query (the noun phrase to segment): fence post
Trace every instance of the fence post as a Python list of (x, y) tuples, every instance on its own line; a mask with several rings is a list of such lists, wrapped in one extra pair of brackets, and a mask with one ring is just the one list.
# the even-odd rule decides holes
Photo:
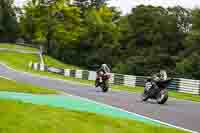
[(124, 75), (120, 74), (115, 74), (114, 77), (114, 84), (117, 85), (123, 85), (124, 83)]
[(111, 75), (111, 77), (109, 81), (110, 84), (114, 84), (114, 73), (110, 73)]
[(83, 71), (82, 72), (82, 79), (84, 80), (88, 80), (89, 76), (89, 72), (85, 70)]
[(70, 77), (76, 77), (76, 70), (70, 70)]
[(82, 79), (82, 70), (76, 70), (75, 77), (81, 79)]
[(44, 71), (48, 71), (48, 66), (46, 65), (44, 65)]
[(70, 70), (69, 69), (65, 69), (64, 72), (64, 76), (69, 77), (70, 77)]
[(135, 84), (136, 82), (136, 86), (144, 87), (145, 83), (145, 79), (148, 77), (140, 76), (136, 76), (136, 80)]
[(40, 64), (40, 71), (44, 71), (45, 69), (45, 65), (44, 64)]
[(38, 63), (34, 63), (33, 66), (34, 70), (38, 70)]
[(199, 81), (199, 96), (200, 94), (200, 79)]
[(96, 72), (92, 71), (89, 71), (88, 81), (89, 80), (96, 80)]
[(181, 86), (180, 88), (181, 84), (181, 79), (173, 79), (168, 88), (172, 90), (181, 91)]
[(124, 75), (124, 85), (127, 86), (135, 87), (136, 85), (136, 77), (131, 75)]

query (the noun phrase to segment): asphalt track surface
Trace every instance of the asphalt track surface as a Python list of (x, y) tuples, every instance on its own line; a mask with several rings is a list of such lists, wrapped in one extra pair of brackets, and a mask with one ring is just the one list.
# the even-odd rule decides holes
[(193, 131), (200, 132), (200, 103), (182, 100), (177, 100), (170, 97), (166, 105), (159, 105), (154, 101), (150, 101), (145, 103), (140, 101), (140, 94), (126, 92), (124, 91), (110, 91), (107, 93), (102, 93), (100, 89), (96, 88), (86, 85), (79, 84), (66, 81), (49, 78), (16, 71), (10, 69), (3, 65), (0, 65), (0, 75), (19, 82), (31, 83), (32, 84), (60, 90), (69, 94), (86, 98), (102, 103), (116, 107), (135, 113), (154, 119), (187, 129), (189, 129)]

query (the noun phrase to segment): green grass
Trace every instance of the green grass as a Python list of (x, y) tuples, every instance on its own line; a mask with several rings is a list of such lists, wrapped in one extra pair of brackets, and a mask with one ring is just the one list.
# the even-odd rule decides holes
[[(80, 83), (83, 83), (92, 85), (95, 83), (92, 81), (88, 81), (74, 78), (70, 77), (65, 77), (61, 75), (56, 74), (47, 72), (43, 72), (35, 71), (29, 68), (28, 67), (28, 62), (32, 61), (33, 62), (38, 62), (39, 59), (38, 56), (31, 54), (26, 54), (14, 52), (0, 52), (0, 62), (4, 62), (5, 63), (11, 67), (18, 70), (26, 71), (45, 76), (47, 76), (61, 79), (73, 81)], [(78, 69), (80, 68), (72, 65), (68, 65), (54, 59), (48, 56), (45, 56), (45, 63), (50, 66), (61, 67), (61, 68), (72, 69)], [(169, 93), (170, 97), (173, 97), (179, 99), (191, 100), (192, 101), (200, 102), (200, 96), (196, 95), (181, 93), (180, 93), (172, 91), (170, 92)], [(143, 88), (141, 87), (130, 87), (113, 85), (112, 88), (116, 90), (121, 90), (125, 91), (141, 93), (143, 90)]]
[(10, 66), (15, 69), (22, 70), (23, 70), (27, 71), (28, 69), (28, 64), (30, 61), (34, 62), (38, 62), (39, 58), (37, 55), (33, 54), (26, 54), (22, 53), (12, 52), (1, 51), (0, 54), (0, 62), (2, 62)]
[(6, 48), (13, 49), (17, 49), (26, 50), (34, 52), (38, 51), (38, 49), (29, 47), (22, 46), (13, 44), (4, 43), (0, 43), (0, 48)]
[[(35, 62), (39, 62), (39, 60), (40, 60), (38, 55), (34, 54), (28, 54), (15, 52), (11, 52), (1, 51), (0, 54), (0, 62), (2, 62), (10, 66), (15, 69), (29, 71), (29, 69), (28, 65), (30, 61)], [(80, 68), (72, 65), (67, 65), (56, 60), (51, 57), (47, 56), (45, 56), (45, 61), (46, 65), (51, 66), (64, 68), (69, 69), (77, 69)]]
[(5, 78), (0, 78), (0, 91), (16, 92), (28, 93), (39, 94), (55, 94), (57, 93), (56, 90), (44, 88), (44, 87), (33, 86), (33, 85), (21, 83), (17, 83), (16, 81), (4, 79)]
[(65, 64), (60, 61), (57, 60), (53, 58), (48, 56), (44, 56), (44, 60), (45, 64), (47, 64), (49, 66), (54, 66), (59, 68), (72, 69), (80, 69), (82, 68), (73, 65)]
[(191, 101), (200, 102), (200, 95), (195, 95), (183, 93), (178, 93), (174, 91), (170, 91), (169, 94), (170, 96), (178, 99), (190, 100)]
[(114, 118), (93, 113), (80, 112), (62, 109), (63, 108), (55, 108), (47, 106), (35, 105), (21, 102), (17, 101), (4, 100), (0, 100), (1, 109), (0, 114), (1, 121), (0, 122), (0, 133), (13, 133), (17, 132), (22, 133), (185, 133), (179, 130), (170, 128), (153, 126), (144, 123), (131, 120), (121, 119)]

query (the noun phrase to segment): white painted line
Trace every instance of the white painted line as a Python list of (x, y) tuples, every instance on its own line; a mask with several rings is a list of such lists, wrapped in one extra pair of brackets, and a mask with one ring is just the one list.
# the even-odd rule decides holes
[(0, 78), (6, 79), (9, 80), (13, 80), (4, 76), (2, 76), (0, 74)]
[[(101, 105), (106, 106), (110, 108), (117, 109), (117, 110), (126, 112), (137, 116), (142, 117), (146, 119), (148, 119), (152, 121), (157, 122), (159, 123), (170, 127), (179, 129), (185, 131), (193, 133), (198, 133), (198, 132), (187, 129), (177, 126), (164, 122), (154, 119), (144, 116), (141, 115), (136, 113), (130, 112), (126, 110), (119, 108), (109, 105), (94, 101), (87, 98), (85, 98), (75, 95), (73, 95), (66, 93), (67, 94), (70, 96), (79, 98), (80, 99), (87, 100), (87, 101), (95, 103)], [(21, 72), (22, 73), (28, 74), (30, 75), (37, 76), (41, 78), (51, 79), (58, 80), (66, 82), (70, 83), (68, 81), (60, 79), (47, 77), (45, 76), (46, 77), (37, 74), (33, 74), (26, 72)], [(20, 72), (19, 71), (15, 70), (16, 69), (11, 68), (5, 64), (4, 63), (0, 63), (1, 64), (12, 70), (16, 72)]]

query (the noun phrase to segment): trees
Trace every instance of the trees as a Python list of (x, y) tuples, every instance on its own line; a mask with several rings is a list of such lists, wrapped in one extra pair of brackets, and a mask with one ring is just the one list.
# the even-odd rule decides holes
[(181, 54), (185, 47), (185, 38), (189, 31), (188, 31), (190, 23), (190, 16), (188, 11), (179, 7), (177, 7), (166, 9), (161, 7), (145, 6), (141, 5), (133, 9), (131, 14), (122, 17), (118, 23), (122, 35), (120, 39), (120, 50), (121, 60), (123, 64), (127, 64), (129, 67), (129, 69), (126, 69), (126, 73), (132, 74), (147, 75), (151, 74), (153, 72), (161, 70), (159, 69), (164, 69), (168, 70), (170, 74), (176, 75), (175, 68), (176, 70), (176, 64)]
[[(84, 31), (82, 34), (81, 39), (81, 43), (80, 43), (83, 56), (86, 61), (85, 60), (85, 65), (89, 67), (93, 64), (100, 63), (112, 63), (111, 61), (113, 57), (112, 54), (115, 52), (111, 50), (118, 44), (118, 39), (119, 33), (117, 25), (112, 21), (113, 12), (107, 7), (106, 6), (102, 6), (99, 10), (93, 9), (94, 8), (90, 9), (86, 12), (83, 28), (84, 26)], [(83, 48), (87, 48), (87, 51), (84, 52)]]
[(105, 4), (108, 0), (91, 0), (91, 6), (96, 8), (97, 9), (98, 9)]
[(105, 5), (108, 0), (74, 0), (73, 3), (73, 4), (77, 6), (83, 10), (91, 7), (94, 8), (98, 9), (102, 6)]
[(191, 11), (183, 8), (184, 7), (177, 6), (176, 7), (170, 8), (168, 8), (168, 10), (169, 14), (174, 16), (176, 20), (176, 23), (179, 30), (185, 33), (188, 33), (189, 32), (191, 27), (190, 26), (190, 25), (192, 21), (191, 18), (192, 20), (191, 16), (192, 18), (191, 13)]
[(52, 0), (54, 3), (45, 4), (39, 0), (32, 0), (24, 8), (24, 13), (20, 18), (20, 24), (24, 38), (42, 43), (46, 46), (47, 53), (67, 63), (78, 65), (91, 69), (98, 64), (106, 63), (111, 65), (114, 72), (138, 75), (149, 75), (162, 69), (166, 69), (171, 76), (178, 76), (193, 78), (200, 78), (200, 72), (196, 72), (199, 67), (198, 60), (200, 44), (200, 23), (199, 19), (200, 13), (199, 9), (192, 10), (187, 10), (181, 7), (167, 8), (141, 5), (134, 8), (130, 14), (123, 16), (120, 13), (116, 8), (107, 6), (104, 0), (100, 1), (92, 0), (76, 0), (74, 5), (70, 5), (68, 0)]
[(83, 16), (84, 18), (85, 11), (89, 8), (90, 4), (90, 1), (88, 0), (74, 0), (74, 5), (80, 8), (82, 18)]
[(192, 11), (192, 14), (191, 21), (192, 19), (191, 24), (191, 29), (188, 36), (187, 35), (187, 40), (189, 43), (189, 45), (198, 45), (198, 44), (200, 41), (199, 36), (200, 38), (200, 23), (199, 19), (200, 15), (200, 9), (196, 9)]
[(24, 7), (25, 13), (21, 18), (21, 23), (23, 30), (25, 36), (29, 36), (32, 39), (38, 42), (46, 42), (46, 49), (49, 54), (54, 51), (53, 48), (56, 43), (57, 43), (61, 45), (72, 44), (76, 41), (79, 36), (80, 32), (80, 12), (79, 8), (72, 6), (67, 6), (64, 0), (58, 0), (53, 3), (42, 3), (38, 0), (38, 2), (35, 1), (37, 0), (33, 0), (28, 3), (28, 5)]
[(191, 11), (191, 20), (190, 29), (185, 38), (184, 43), (185, 48), (181, 55), (178, 57), (182, 59), (177, 63), (177, 71), (179, 75), (191, 78), (200, 79), (199, 63), (200, 51), (200, 44), (199, 46), (200, 40), (200, 23), (199, 19), (200, 13), (200, 9), (195, 9)]
[(19, 30), (18, 27), (18, 25), (15, 7), (13, 5), (13, 0), (1, 0), (0, 3), (0, 41), (15, 41), (16, 37), (17, 39), (17, 34)]

